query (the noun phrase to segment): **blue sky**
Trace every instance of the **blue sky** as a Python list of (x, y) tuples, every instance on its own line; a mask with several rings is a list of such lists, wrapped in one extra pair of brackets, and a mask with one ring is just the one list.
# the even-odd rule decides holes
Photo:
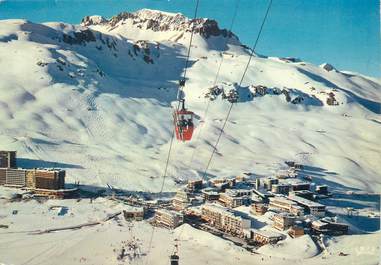
[[(273, 6), (261, 40), (257, 48), (257, 52), (269, 56), (293, 56), (317, 64), (329, 62), (339, 69), (353, 71), (381, 78), (380, 4), (379, 0), (273, 0)], [(35, 22), (60, 21), (78, 24), (83, 16), (96, 14), (110, 17), (122, 11), (133, 11), (143, 8), (149, 8), (182, 13), (188, 16), (192, 16), (194, 8), (194, 0), (7, 0), (0, 2), (0, 19), (17, 18), (24, 18)], [(240, 0), (240, 9), (233, 31), (238, 35), (242, 42), (250, 46), (254, 40), (268, 0)], [(199, 16), (217, 19), (223, 28), (229, 26), (236, 0), (201, 0)]]

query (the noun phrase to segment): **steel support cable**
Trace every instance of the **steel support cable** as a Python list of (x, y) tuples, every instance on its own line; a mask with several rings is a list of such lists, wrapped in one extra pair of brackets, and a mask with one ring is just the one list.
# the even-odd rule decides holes
[[(233, 15), (229, 29), (229, 32), (232, 32), (233, 28), (233, 27), (235, 23), (239, 8), (240, 0), (237, 0), (236, 3)], [(188, 168), (191, 168), (192, 163), (193, 163), (195, 152), (197, 148), (198, 143), (198, 139), (200, 138), (202, 130), (203, 127), (201, 127), (197, 136), (195, 140), (196, 142), (195, 147), (193, 150), (190, 162)], [(213, 84), (213, 87), (216, 86), (222, 65), (224, 61), (224, 57), (222, 56), (217, 70)], [(182, 226), (180, 231), (178, 235), (175, 239), (175, 241), (179, 242), (181, 236), (184, 230), (184, 226)], [(210, 104), (210, 100), (208, 100), (208, 102), (204, 112), (204, 119), (205, 119), (208, 113), (209, 108)], [(226, 38), (226, 39), (223, 46), (226, 46), (230, 38)], [(174, 252), (176, 248), (176, 246), (175, 245), (172, 252)]]
[(192, 25), (192, 29), (189, 44), (188, 49), (187, 56), (185, 64), (184, 72), (183, 76), (183, 80), (187, 79), (186, 78), (187, 71), (190, 55), (192, 44), (194, 34), (194, 30), (195, 26), (194, 26), (196, 18), (197, 18), (198, 11), (199, 5), (199, 1), (201, 0), (196, 0), (196, 5), (195, 9), (194, 14)]
[[(196, 4), (194, 14), (190, 39), (184, 69), (183, 79), (181, 80), (186, 80), (187, 69), (189, 62), (190, 54), (192, 46), (195, 25), (195, 21), (197, 17), (199, 5), (200, 0), (196, 0)], [(172, 134), (171, 137), (170, 144), (166, 161), (164, 172), (162, 179), (162, 183), (160, 188), (159, 195), (161, 195), (163, 191), (165, 185), (165, 181), (167, 176), (168, 167), (170, 160), (170, 155), (171, 153), (174, 140), (175, 132), (175, 126), (173, 126)], [(150, 237), (148, 249), (147, 254), (147, 258), (145, 264), (147, 265), (148, 263), (148, 254), (150, 253), (152, 246), (153, 239), (155, 231), (155, 227), (154, 225), (150, 236)], [(178, 88), (177, 97), (178, 101), (178, 105), (177, 106), (176, 111), (178, 111), (180, 107), (181, 101), (179, 97), (181, 96), (180, 94), (183, 90), (183, 86), (181, 83)]]
[[(197, 148), (199, 140), (202, 134), (202, 130), (204, 127), (204, 125), (201, 125), (198, 131), (199, 131), (195, 139), (195, 147), (193, 150), (190, 162), (188, 168), (191, 168)], [(240, 0), (237, 0), (236, 3), (231, 22), (229, 29), (229, 32), (232, 32), (233, 28), (233, 27), (235, 23), (239, 8)], [(213, 84), (213, 87), (215, 87), (218, 81), (218, 80), (224, 59), (223, 55), (222, 55), (215, 77)], [(203, 117), (204, 117), (204, 123), (207, 116), (209, 110), (210, 104), (210, 100), (208, 100), (207, 105), (205, 109)], [(228, 36), (225, 41), (223, 46), (226, 46), (229, 40)]]
[[(184, 69), (183, 80), (186, 80), (187, 69), (189, 62), (190, 54), (192, 46), (195, 25), (194, 27), (195, 20), (197, 17), (199, 5), (200, 0), (196, 0), (196, 4), (193, 21), (191, 33), (186, 60)], [(165, 183), (165, 180), (167, 176), (168, 167), (170, 160), (170, 155), (172, 150), (173, 142), (175, 134), (175, 126), (173, 126), (173, 127), (170, 144), (166, 161), (166, 163), (164, 171), (163, 178), (159, 194), (161, 194), (163, 191)], [(179, 98), (182, 95), (178, 94), (183, 91), (183, 87), (180, 85), (178, 89), (177, 98), (178, 96), (178, 104), (176, 110), (177, 111), (179, 110), (181, 102)]]
[[(260, 29), (257, 35), (257, 37), (254, 44), (250, 54), (249, 59), (247, 63), (240, 81), (239, 86), (241, 86), (251, 62), (253, 56), (257, 45), (259, 41), (265, 23), (272, 5), (272, 0), (270, 0), (264, 17), (261, 24)], [(234, 103), (231, 103), (228, 110), (225, 120), (222, 127), (220, 128), (220, 132), (217, 139), (215, 144), (213, 147), (212, 153), (207, 163), (206, 167), (204, 171), (203, 178), (205, 179), (210, 165), (215, 153), (217, 149), (217, 147), (221, 138), (232, 110)]]

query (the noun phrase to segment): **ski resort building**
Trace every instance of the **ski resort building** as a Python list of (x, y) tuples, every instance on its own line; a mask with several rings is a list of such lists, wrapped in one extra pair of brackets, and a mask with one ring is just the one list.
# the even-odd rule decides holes
[(278, 184), (279, 182), (279, 180), (275, 178), (265, 178), (263, 181), (263, 183), (264, 189), (268, 190), (272, 190), (272, 186)]
[(288, 233), (292, 238), (296, 238), (304, 235), (305, 234), (304, 232), (304, 228), (299, 226), (293, 226)]
[(238, 182), (246, 182), (247, 180), (247, 178), (245, 176), (239, 175), (235, 177), (237, 183)]
[(46, 169), (33, 169), (31, 170), (27, 170), (27, 171), (26, 179), (27, 187), (31, 188), (42, 189), (46, 189), (55, 190), (64, 189), (65, 183), (65, 177), (66, 173), (64, 170)]
[(225, 193), (221, 193), (219, 199), (220, 202), (227, 207), (232, 208), (238, 207), (244, 205), (246, 205), (250, 203), (250, 197), (252, 192), (250, 190), (246, 190), (238, 189), (237, 190), (233, 189), (226, 189)]
[(313, 200), (314, 198), (314, 193), (308, 190), (301, 190), (299, 191), (293, 191), (289, 193), (289, 195), (293, 195), (301, 197), (309, 200)]
[(187, 189), (192, 192), (196, 191), (201, 190), (203, 186), (203, 182), (201, 178), (200, 180), (189, 180), (187, 185)]
[(297, 216), (301, 216), (304, 215), (304, 209), (301, 207), (295, 202), (291, 200), (284, 197), (277, 196), (277, 197), (270, 198), (270, 201), (269, 206), (275, 208), (288, 212)]
[(302, 206), (306, 209), (309, 214), (314, 215), (320, 217), (324, 217), (325, 215), (325, 205), (306, 199), (302, 197), (293, 195), (289, 195), (288, 198), (293, 201)]
[(327, 195), (329, 193), (328, 190), (328, 186), (326, 185), (319, 185), (317, 186), (316, 187), (316, 191), (318, 194)]
[(167, 228), (173, 229), (182, 224), (183, 222), (183, 215), (175, 211), (163, 209), (159, 209), (157, 210), (156, 210), (154, 219), (156, 224), (160, 226), (163, 226)]
[(230, 196), (235, 197), (251, 196), (252, 192), (251, 190), (243, 189), (228, 189), (224, 192)]
[(282, 234), (275, 232), (270, 231), (266, 231), (251, 229), (250, 232), (250, 239), (251, 239), (255, 242), (260, 245), (273, 244), (277, 243), (279, 241), (284, 239), (284, 237)]
[(244, 203), (244, 197), (235, 197), (225, 193), (221, 193), (219, 199), (220, 202), (225, 206), (231, 208), (235, 208), (243, 205)]
[(178, 211), (182, 211), (183, 210), (189, 206), (190, 206), (190, 202), (189, 195), (186, 191), (182, 190), (178, 190), (173, 200), (173, 208)]
[(16, 151), (0, 151), (0, 168), (17, 168), (16, 159)]
[(272, 184), (271, 192), (279, 194), (288, 194), (290, 190), (290, 185), (286, 184), (274, 184), (273, 186)]
[[(65, 171), (61, 170), (35, 169), (22, 169), (4, 168), (0, 168), (0, 185), (22, 188), (29, 188), (35, 190), (63, 190), (65, 185)], [(44, 191), (43, 194), (47, 194)]]
[(312, 231), (317, 234), (323, 234), (339, 236), (337, 235), (343, 235), (348, 233), (349, 227), (347, 224), (334, 222), (330, 220), (326, 219), (323, 219), (312, 222)]
[(290, 184), (292, 192), (293, 191), (299, 191), (310, 190), (311, 184), (308, 182), (302, 181), (298, 181), (300, 182), (295, 182)]
[(24, 187), (33, 189), (52, 190), (57, 190), (64, 189), (65, 183), (65, 174), (66, 174), (64, 170), (46, 169), (24, 169), (16, 168), (16, 151), (0, 151), (0, 185), (3, 185), (15, 187)]
[(0, 185), (5, 185), (6, 183), (6, 169), (4, 168), (0, 168)]
[(4, 185), (14, 187), (25, 187), (26, 185), (26, 170), (21, 169), (5, 168), (0, 168), (0, 185)]
[(202, 189), (202, 194), (204, 201), (209, 201), (209, 202), (218, 200), (220, 196), (220, 194), (216, 191), (213, 189), (208, 188), (203, 190)]
[(221, 191), (225, 191), (225, 189), (231, 188), (235, 186), (236, 184), (236, 179), (234, 178), (230, 179), (214, 179), (210, 180), (210, 184), (211, 186), (216, 188), (220, 190)]
[(252, 192), (253, 190), (253, 195), (255, 195), (261, 198), (262, 200), (267, 202), (270, 199), (268, 198), (274, 197), (274, 194), (270, 192), (269, 192), (265, 189), (260, 187), (257, 189), (253, 189)]
[(276, 214), (273, 218), (273, 227), (281, 231), (286, 230), (291, 227), (294, 223), (296, 219), (297, 218), (293, 215), (288, 213), (278, 213), (280, 214)]
[(258, 202), (251, 204), (250, 212), (255, 215), (262, 215), (266, 213), (268, 209), (268, 206), (266, 204)]
[(137, 221), (142, 221), (144, 218), (144, 208), (140, 207), (129, 207), (128, 209), (124, 210), (123, 209), (123, 213), (125, 220), (130, 221), (134, 220)]
[[(289, 192), (294, 191), (299, 191), (310, 190), (311, 186), (310, 182), (303, 181), (294, 177), (290, 177), (289, 175), (291, 174), (280, 174), (282, 175), (277, 175), (277, 177), (276, 178), (272, 177), (267, 177), (262, 180), (263, 184), (263, 189), (270, 191), (273, 193), (278, 194), (282, 194), (287, 195)], [(260, 183), (260, 181), (256, 186), (257, 191), (261, 188)]]
[(251, 227), (251, 220), (244, 218), (237, 213), (217, 204), (204, 204), (201, 209), (201, 218), (208, 223), (213, 226), (228, 233), (241, 237), (245, 237), (245, 230), (249, 230)]

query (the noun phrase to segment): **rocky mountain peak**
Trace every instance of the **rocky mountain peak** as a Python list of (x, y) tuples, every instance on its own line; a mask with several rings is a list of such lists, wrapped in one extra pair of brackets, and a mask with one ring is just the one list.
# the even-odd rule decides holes
[(233, 37), (237, 38), (233, 33), (225, 29), (220, 29), (217, 22), (214, 20), (203, 18), (190, 19), (179, 13), (171, 13), (147, 9), (143, 9), (138, 11), (130, 13), (131, 12), (123, 12), (115, 16), (108, 20), (99, 16), (87, 16), (82, 19), (81, 25), (87, 27), (89, 26), (105, 24), (112, 30), (130, 21), (134, 26), (144, 30), (151, 30), (155, 32), (177, 31), (178, 32), (191, 32), (194, 28), (194, 32), (201, 35), (206, 38), (213, 36)]
[(101, 16), (93, 15), (95, 16), (86, 16), (82, 19), (81, 24), (83, 26), (88, 26), (102, 24), (107, 22), (107, 19)]

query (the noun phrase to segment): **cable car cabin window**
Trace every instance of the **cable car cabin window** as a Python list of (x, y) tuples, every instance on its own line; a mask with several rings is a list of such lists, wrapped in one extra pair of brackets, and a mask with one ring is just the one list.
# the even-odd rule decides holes
[(178, 115), (177, 119), (176, 123), (177, 121), (178, 126), (193, 126), (193, 115), (191, 114), (181, 114), (179, 115)]

